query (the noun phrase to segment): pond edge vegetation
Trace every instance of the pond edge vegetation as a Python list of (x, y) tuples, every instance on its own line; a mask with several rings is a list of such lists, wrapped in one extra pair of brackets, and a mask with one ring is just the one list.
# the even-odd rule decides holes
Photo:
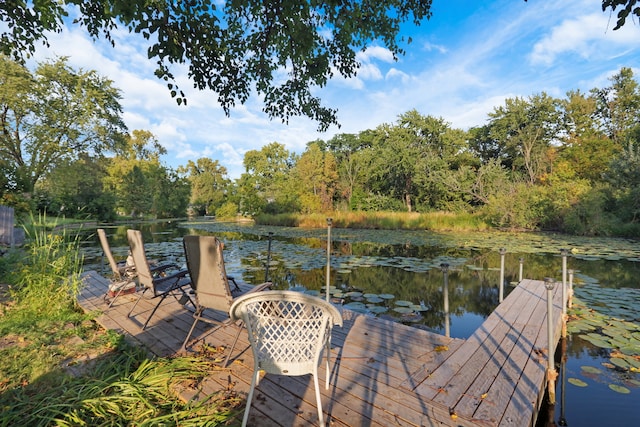
[(0, 302), (0, 355), (3, 361), (0, 371), (0, 425), (61, 426), (131, 425), (144, 426), (169, 425), (192, 426), (211, 426), (227, 424), (244, 408), (242, 400), (231, 391), (210, 396), (200, 401), (184, 402), (179, 398), (177, 389), (196, 387), (200, 381), (217, 369), (215, 355), (199, 353), (188, 357), (161, 358), (152, 356), (143, 348), (130, 343), (123, 335), (104, 330), (93, 320), (93, 313), (84, 313), (78, 305), (76, 298), (81, 285), (80, 273), (82, 264), (77, 238), (66, 232), (51, 233), (43, 223), (34, 222), (27, 232), (28, 245), (8, 251), (0, 259), (0, 275), (3, 279)]

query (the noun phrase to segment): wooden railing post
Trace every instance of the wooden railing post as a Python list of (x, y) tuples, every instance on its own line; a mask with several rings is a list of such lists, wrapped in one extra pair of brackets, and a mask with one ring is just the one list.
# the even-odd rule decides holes
[(525, 258), (521, 257), (519, 259), (519, 281), (520, 283), (523, 279), (523, 267), (524, 259)]
[(265, 269), (265, 275), (264, 282), (268, 282), (269, 280), (269, 273), (271, 254), (272, 238), (274, 233), (269, 231), (268, 236), (268, 247), (266, 264)]
[(448, 272), (449, 264), (445, 263), (441, 263), (440, 266), (443, 273), (443, 299), (444, 299), (443, 303), (445, 319), (445, 336), (450, 338), (450, 322), (449, 309), (448, 286)]
[(573, 288), (573, 282), (574, 272), (573, 268), (568, 270), (569, 278), (569, 291), (568, 308), (572, 308)]
[(505, 265), (504, 267), (505, 259), (506, 249), (501, 247), (499, 251), (501, 259), (500, 263), (500, 273), (499, 294), (499, 303), (502, 303), (504, 294), (503, 287), (504, 289), (504, 273)]
[(545, 278), (545, 286), (547, 290), (547, 321), (548, 343), (547, 381), (548, 395), (548, 404), (555, 404), (555, 382), (558, 376), (554, 364), (555, 350), (553, 324), (553, 292), (555, 281), (553, 278)]
[(562, 263), (562, 332), (561, 336), (566, 338), (567, 330), (566, 332), (567, 314), (567, 306), (568, 302), (567, 297), (567, 261), (568, 249), (561, 249)]
[(330, 300), (330, 273), (331, 251), (331, 232), (332, 218), (327, 218), (327, 254), (326, 277), (326, 301), (329, 302)]

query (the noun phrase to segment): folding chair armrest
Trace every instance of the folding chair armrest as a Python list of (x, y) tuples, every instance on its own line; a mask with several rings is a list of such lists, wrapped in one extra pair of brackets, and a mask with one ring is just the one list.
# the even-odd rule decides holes
[(266, 282), (259, 285), (256, 285), (249, 290), (245, 295), (251, 293), (257, 292), (270, 289), (271, 286), (273, 285), (272, 282)]
[[(167, 270), (172, 269), (180, 269), (180, 271), (183, 271), (178, 264), (174, 263), (167, 263), (163, 264), (160, 264), (152, 266), (150, 266), (150, 271), (153, 273), (162, 273)], [(186, 271), (186, 269), (183, 270)]]

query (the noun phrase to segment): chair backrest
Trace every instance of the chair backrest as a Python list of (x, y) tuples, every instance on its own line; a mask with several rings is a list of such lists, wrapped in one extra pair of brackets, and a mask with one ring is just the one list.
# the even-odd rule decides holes
[(196, 304), (202, 307), (221, 311), (228, 313), (233, 300), (224, 264), (222, 242), (214, 236), (203, 236), (189, 235), (183, 237), (183, 243), (187, 266), (191, 280), (191, 286), (195, 293)]
[(103, 252), (107, 258), (114, 277), (117, 281), (122, 279), (121, 275), (120, 270), (111, 251), (109, 243), (107, 239), (106, 233), (104, 229), (99, 228), (97, 231)]
[(144, 243), (141, 231), (139, 230), (127, 229), (127, 237), (131, 253), (136, 270), (139, 284), (147, 288), (154, 289), (154, 282), (152, 273), (148, 261), (144, 247)]
[(324, 345), (330, 340), (332, 327), (336, 325), (342, 326), (342, 317), (337, 308), (321, 298), (294, 291), (272, 290), (239, 297), (233, 304), (230, 311), (230, 316), (233, 321), (241, 319), (245, 322), (254, 356), (259, 367), (269, 373), (289, 375), (301, 375), (314, 372), (317, 366)]

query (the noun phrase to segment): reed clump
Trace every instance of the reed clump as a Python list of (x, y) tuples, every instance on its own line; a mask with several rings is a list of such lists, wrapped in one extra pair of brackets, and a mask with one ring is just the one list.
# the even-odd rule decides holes
[(330, 213), (298, 214), (291, 213), (281, 214), (261, 214), (254, 219), (257, 224), (277, 226), (312, 228), (321, 228), (327, 226), (327, 218), (332, 218), (332, 227), (343, 228), (402, 230), (454, 231), (462, 232), (467, 231), (487, 231), (493, 229), (479, 215), (468, 213), (434, 212), (421, 213), (413, 212), (395, 212), (335, 211)]

